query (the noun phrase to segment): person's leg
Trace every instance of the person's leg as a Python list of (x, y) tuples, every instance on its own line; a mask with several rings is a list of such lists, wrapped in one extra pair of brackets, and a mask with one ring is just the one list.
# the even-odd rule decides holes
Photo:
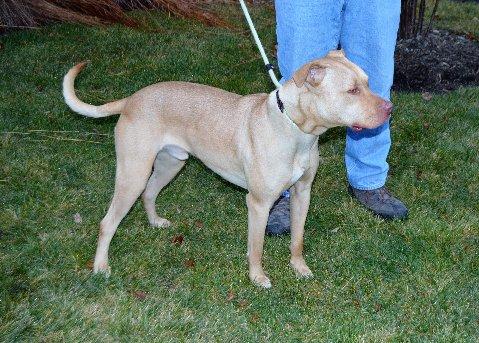
[[(340, 36), (341, 24), (341, 14), (344, 0), (300, 0), (296, 1), (284, 0), (275, 0), (278, 50), (278, 59), (279, 69), (282, 76), (280, 82), (282, 83), (290, 79), (296, 70), (307, 62), (324, 56), (331, 50), (337, 48)], [(290, 229), (289, 206), (289, 195), (285, 193), (275, 204), (270, 213), (266, 230), (268, 234), (277, 235), (287, 233)]]
[(277, 54), (279, 69), (282, 76), (281, 83), (290, 79), (295, 71), (307, 62), (324, 56), (331, 50), (337, 48), (340, 39), (341, 21), (341, 14), (344, 0), (299, 0), (295, 1), (285, 0), (275, 0), (276, 20), (276, 30), (278, 47)]
[[(394, 56), (400, 13), (400, 0), (346, 0), (343, 16), (342, 28), (340, 42), (348, 59), (360, 66), (368, 74), (370, 89), (385, 99), (390, 100), (390, 90), (393, 81), (394, 63)], [(347, 132), (345, 158), (348, 180), (354, 195), (367, 207), (383, 217), (404, 217), (407, 213), (405, 206), (400, 203), (394, 203), (396, 199), (387, 193), (388, 204), (381, 203), (384, 199), (385, 193), (361, 197), (373, 193), (361, 193), (361, 191), (379, 190), (385, 185), (388, 169), (387, 158), (391, 144), (389, 122), (376, 129), (356, 132), (348, 127)], [(361, 198), (371, 198), (376, 205), (377, 209), (372, 208), (363, 202)]]

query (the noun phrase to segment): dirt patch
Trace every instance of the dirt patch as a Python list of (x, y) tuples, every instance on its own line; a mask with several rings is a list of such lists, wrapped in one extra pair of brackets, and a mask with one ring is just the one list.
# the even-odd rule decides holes
[(393, 90), (402, 91), (447, 91), (455, 89), (461, 86), (468, 86), (479, 85), (479, 42), (477, 37), (458, 35), (442, 30), (434, 30), (425, 38), (417, 38), (398, 40), (395, 55), (395, 69)]

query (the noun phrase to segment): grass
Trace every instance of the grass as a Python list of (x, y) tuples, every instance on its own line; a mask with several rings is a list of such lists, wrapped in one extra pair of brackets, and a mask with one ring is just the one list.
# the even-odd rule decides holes
[(470, 34), (477, 42), (479, 39), (479, 7), (477, 3), (471, 2), (466, 2), (459, 4), (455, 1), (447, 0), (442, 0), (438, 7), (436, 25), (439, 28), (451, 30), (456, 32)]
[[(322, 163), (316, 179), (306, 229), (305, 256), (316, 277), (308, 281), (297, 280), (289, 267), (288, 237), (266, 238), (264, 264), (273, 282), (273, 289), (264, 291), (249, 284), (245, 257), (247, 214), (244, 200), (245, 192), (221, 180), (193, 158), (157, 201), (159, 212), (174, 222), (172, 229), (149, 228), (143, 206), (138, 202), (120, 226), (110, 248), (112, 275), (108, 280), (90, 273), (99, 223), (108, 206), (112, 192), (115, 165), (112, 133), (117, 118), (94, 120), (75, 115), (64, 105), (60, 90), (62, 75), (76, 62), (87, 59), (93, 62), (80, 76), (76, 85), (81, 98), (97, 104), (128, 95), (146, 85), (163, 80), (183, 80), (209, 84), (242, 94), (272, 90), (248, 33), (243, 35), (162, 16), (163, 33), (147, 34), (117, 27), (102, 29), (60, 24), (39, 30), (21, 31), (1, 37), (0, 64), (0, 276), (0, 341), (330, 341), (473, 341), (479, 340), (479, 205), (478, 166), (479, 88), (466, 88), (424, 100), (420, 94), (393, 94), (396, 107), (392, 128), (394, 142), (390, 157), (391, 173), (388, 185), (410, 208), (410, 219), (404, 222), (385, 222), (370, 215), (347, 195), (343, 161), (344, 129), (333, 129), (321, 138)], [(274, 23), (269, 10), (257, 10), (254, 14), (265, 42), (274, 42)], [(181, 245), (171, 243), (177, 235), (185, 238)]]

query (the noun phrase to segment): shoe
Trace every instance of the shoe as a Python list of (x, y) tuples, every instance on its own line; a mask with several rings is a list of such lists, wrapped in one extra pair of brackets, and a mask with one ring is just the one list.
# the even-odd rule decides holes
[(290, 199), (289, 192), (285, 192), (280, 197), (273, 205), (270, 211), (268, 220), (266, 228), (266, 234), (275, 236), (284, 235), (290, 233)]
[(376, 215), (384, 219), (405, 219), (408, 215), (408, 210), (405, 204), (391, 194), (384, 186), (380, 188), (371, 190), (362, 190), (356, 189), (349, 185), (348, 188), (349, 193), (361, 203), (365, 207)]

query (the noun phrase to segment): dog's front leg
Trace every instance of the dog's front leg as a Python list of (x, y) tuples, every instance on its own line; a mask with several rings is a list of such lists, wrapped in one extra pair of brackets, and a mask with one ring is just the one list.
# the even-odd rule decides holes
[(310, 277), (314, 275), (306, 264), (303, 255), (304, 227), (305, 222), (309, 206), (311, 185), (305, 184), (304, 182), (298, 181), (291, 189), (291, 209), (290, 213), (291, 219), (291, 243), (290, 247), (291, 253), (291, 257), (290, 264), (298, 277)]
[(265, 231), (270, 208), (274, 202), (255, 197), (251, 192), (246, 197), (246, 201), (248, 209), (248, 250), (249, 272), (249, 276), (252, 282), (262, 287), (267, 288), (271, 288), (271, 282), (264, 272), (262, 266), (262, 257)]
[(293, 186), (290, 191), (291, 197), (290, 201), (291, 206), (290, 210), (291, 226), (291, 243), (290, 247), (291, 253), (291, 257), (290, 264), (298, 277), (312, 277), (313, 275), (311, 271), (305, 262), (303, 255), (304, 227), (309, 207), (310, 202), (311, 186), (319, 164), (319, 156), (316, 143), (311, 152), (310, 163), (310, 167), (303, 175)]

